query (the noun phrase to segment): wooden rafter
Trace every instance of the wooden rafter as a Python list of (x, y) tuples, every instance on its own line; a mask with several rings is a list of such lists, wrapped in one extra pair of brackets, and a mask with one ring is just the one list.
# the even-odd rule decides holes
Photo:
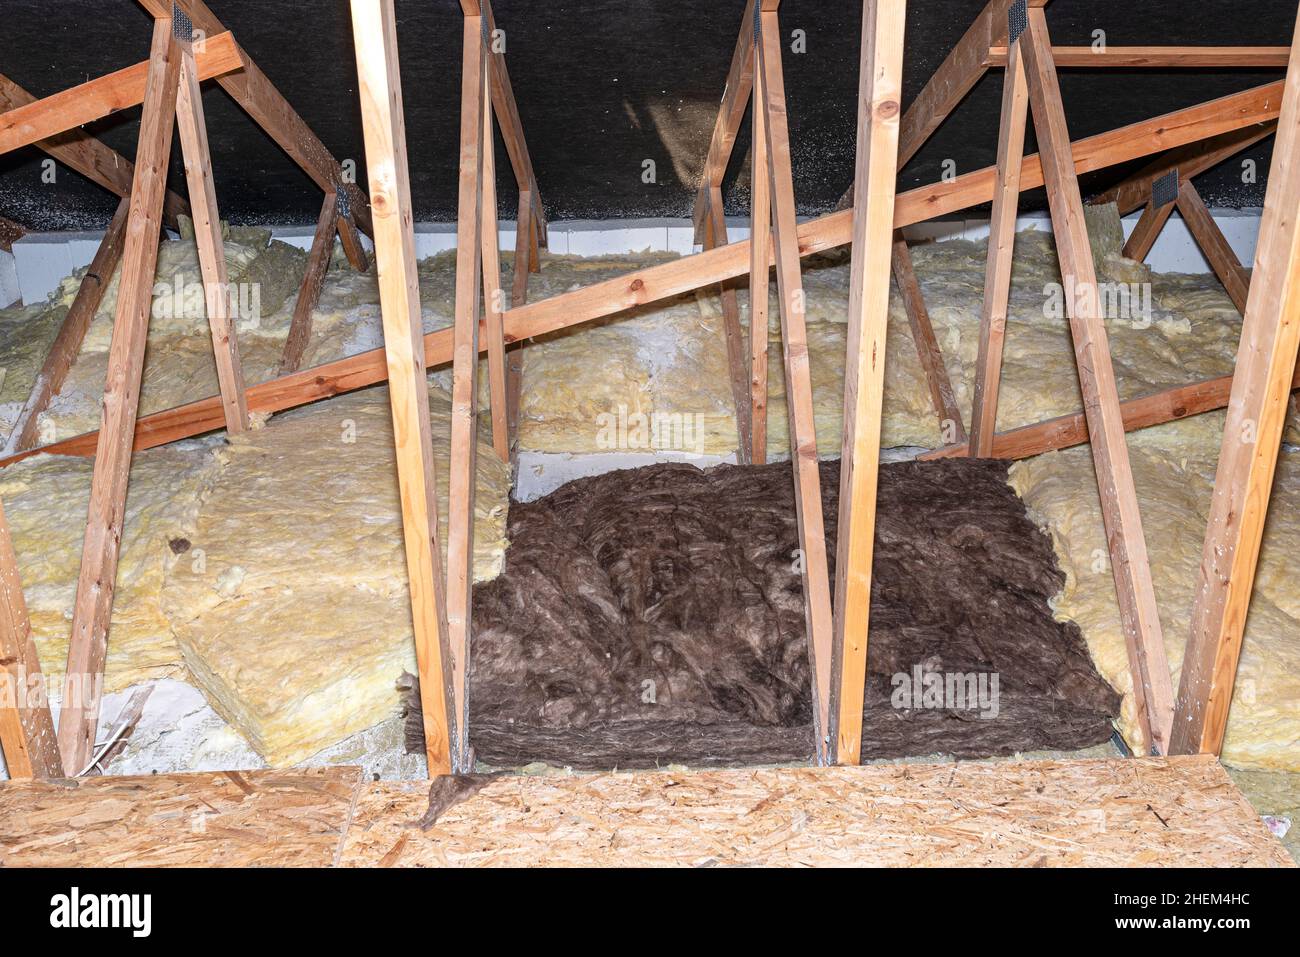
[(859, 87), (852, 255), (848, 319), (835, 596), (835, 627), (831, 684), (834, 756), (837, 763), (856, 764), (861, 760), (862, 719), (866, 676), (876, 501), (886, 356), (891, 248), (900, 109), (905, 0), (864, 0)]
[(1010, 291), (1022, 162), (1028, 111), (1028, 90), (1021, 46), (1018, 38), (1012, 45), (1010, 59), (1004, 76), (1000, 120), (997, 171), (992, 206), (972, 408), (970, 449), (973, 456), (990, 457), (996, 422), (1004, 340)]
[(81, 283), (40, 371), (11, 431), (5, 451), (10, 454), (32, 448), (38, 438), (38, 421), (54, 396), (58, 395), (75, 360), (112, 277), (122, 257), (130, 201), (123, 198)]
[(179, 132), (193, 218), (197, 250), (205, 294), (204, 299), (212, 338), (226, 430), (232, 434), (244, 431), (249, 423), (244, 380), (231, 308), (228, 275), (220, 218), (216, 198), (201, 90), (191, 40), (177, 38), (176, 53), (180, 60), (176, 110), (176, 125)]
[(95, 745), (103, 673), (121, 537), (157, 255), (167, 168), (174, 125), (180, 58), (172, 36), (171, 20), (155, 20), (116, 310), (80, 572), (77, 585), (58, 738), (65, 772), (75, 777), (87, 766)]
[[(751, 227), (749, 284), (750, 302), (749, 325), (750, 377), (750, 463), (759, 464), (766, 462), (768, 383), (768, 327), (770, 310), (771, 230), (771, 199), (765, 109), (753, 109), (751, 125), (752, 138)], [(762, 75), (755, 74), (752, 79), (753, 101), (757, 105), (765, 102)]]
[[(543, 300), (511, 306), (504, 316), (504, 335), (508, 345), (744, 275), (750, 270), (751, 241), (745, 240), (675, 261), (643, 269)], [(1277, 117), (1282, 83), (1271, 83), (1080, 140), (1070, 145), (1076, 174), (1105, 168)], [(250, 387), (247, 394), (251, 411), (276, 412), (384, 381), (387, 375), (383, 349), (372, 350)], [(901, 227), (991, 201), (996, 187), (996, 166), (897, 194), (893, 226)], [(220, 405), (210, 397), (141, 418), (136, 425), (137, 448), (147, 448), (221, 428)], [(808, 256), (851, 242), (852, 211), (840, 211), (798, 225), (799, 255)], [(425, 363), (431, 367), (452, 361), (451, 330), (439, 330), (424, 337)], [(88, 433), (45, 447), (39, 451), (81, 455), (93, 454), (98, 433)], [(1043, 186), (1041, 159), (1031, 154), (1021, 164), (1021, 190)], [(0, 459), (0, 467), (35, 453), (31, 451)]]
[[(749, 365), (745, 357), (745, 337), (741, 325), (736, 289), (730, 283), (722, 283), (718, 289), (720, 299), (729, 376), (738, 435), (737, 460), (743, 464), (750, 462), (752, 454), (751, 423), (751, 399)], [(723, 201), (720, 187), (713, 187), (710, 192), (711, 202), (703, 248), (712, 249), (727, 243), (727, 229), (723, 212)]]
[(830, 720), (833, 625), (827, 556), (805, 320), (805, 299), (802, 287), (784, 81), (779, 14), (763, 10), (761, 15), (761, 37), (757, 39), (756, 69), (761, 70), (764, 117), (767, 136), (772, 212), (772, 235), (779, 292), (791, 457), (794, 474), (796, 507), (814, 711), (815, 747), (819, 763), (829, 763), (834, 757)]
[(426, 756), (430, 776), (461, 769), (461, 756), (453, 750), (459, 737), (454, 712), (443, 575), (437, 524), (437, 504), (427, 382), (420, 336), (422, 326), (393, 0), (350, 0), (367, 162), (373, 201), (375, 250), (397, 459), (403, 529), (419, 677)]
[(1253, 279), (1246, 309), (1218, 465), (1177, 700), (1171, 749), (1172, 753), (1218, 753), (1222, 748), (1278, 453), (1300, 341), (1300, 221), (1296, 217), (1300, 196), (1300, 24), (1296, 27), (1285, 94), (1260, 228)]
[(450, 652), (452, 657), (454, 705), (459, 732), (458, 753), (468, 753), (468, 671), (472, 622), (473, 523), (476, 483), (477, 413), (480, 317), (482, 182), (484, 144), (484, 77), (485, 65), (482, 17), (466, 15), (463, 22), (459, 166), (459, 194), (455, 283), (455, 309), (448, 510), (447, 587), (446, 594)]
[(1190, 180), (1183, 179), (1180, 183), (1175, 205), (1193, 237), (1238, 310), (1244, 315), (1246, 309), (1250, 278)]
[[(1255, 69), (1284, 68), (1290, 51), (1288, 47), (1268, 46), (1121, 46), (1109, 45), (1099, 48), (1088, 46), (1059, 46), (1053, 46), (1052, 55), (1058, 68), (1172, 69), (1211, 69), (1226, 68)], [(1008, 47), (1004, 44), (990, 47), (987, 65), (992, 67), (1005, 66), (1008, 59)]]
[(63, 776), (55, 729), (44, 693), (44, 685), (39, 660), (33, 640), (17, 562), (2, 503), (0, 503), (0, 745), (10, 778), (53, 778)]
[(1174, 208), (1174, 203), (1165, 203), (1159, 206), (1155, 205), (1154, 201), (1149, 200), (1133, 230), (1122, 248), (1122, 256), (1141, 262), (1145, 260)]
[[(79, 174), (123, 199), (129, 199), (134, 170), (132, 162), (80, 129), (73, 129), (33, 143), (34, 146)], [(0, 111), (10, 111), (37, 102), (36, 98), (4, 75), (0, 75)], [(164, 222), (175, 228), (179, 215), (189, 215), (188, 203), (176, 193), (167, 191), (164, 208)]]
[[(502, 316), (505, 306), (500, 263), (500, 248), (495, 171), (493, 107), (491, 96), (490, 65), (485, 72), (485, 88), (483, 96), (483, 124), (481, 158), (480, 251), (483, 294), (484, 329), (489, 370), (489, 390), (493, 448), (504, 463), (510, 460), (510, 431), (508, 423), (507, 370)], [(490, 54), (490, 48), (485, 48), (485, 55)]]
[(1147, 745), (1166, 754), (1172, 716), (1172, 687), (1124, 433), (1118, 395), (1077, 179), (1071, 161), (1068, 134), (1045, 16), (1041, 8), (1028, 10), (1028, 27), (1019, 44), (1025, 57), (1031, 110), (1040, 147), (1057, 250), (1097, 478), (1113, 574), (1132, 672), (1141, 726)]

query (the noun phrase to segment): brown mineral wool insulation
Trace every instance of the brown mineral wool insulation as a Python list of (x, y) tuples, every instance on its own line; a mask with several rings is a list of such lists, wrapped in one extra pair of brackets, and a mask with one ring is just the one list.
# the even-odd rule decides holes
[[(161, 602), (190, 674), (212, 705), (273, 766), (289, 765), (391, 716), (396, 706), (391, 683), (396, 672), (414, 667), (414, 649), (388, 390), (377, 386), (274, 417), (266, 428), (233, 437), (218, 451), (223, 465), (199, 514), (187, 554), (171, 568)], [(480, 581), (496, 576), (504, 553), (510, 468), (494, 454), (486, 430), (478, 442), (473, 576)], [(441, 542), (445, 556), (450, 401), (436, 388), (430, 397)], [(202, 564), (187, 559), (201, 551)]]
[[(1221, 758), (1233, 766), (1281, 771), (1300, 771), (1300, 589), (1295, 585), (1300, 536), (1300, 453), (1284, 451), (1279, 460)], [(1174, 687), (1178, 685), (1195, 596), (1225, 414), (1218, 412), (1130, 434), (1130, 457)], [(1132, 677), (1108, 560), (1095, 475), (1087, 447), (1043, 455), (1014, 465), (1009, 475), (1031, 514), (1050, 534), (1066, 579), (1063, 590), (1052, 602), (1058, 618), (1080, 626), (1099, 672), (1124, 695), (1120, 725), (1125, 737), (1139, 750), (1143, 745), (1132, 693)]]
[[(666, 464), (580, 479), (533, 503), (512, 503), (505, 568), (500, 578), (475, 588), (470, 694), (470, 737), (480, 761), (507, 767), (540, 760), (581, 768), (642, 767), (677, 761), (700, 765), (798, 760), (812, 755), (811, 706), (800, 576), (794, 564), (798, 538), (789, 465), (698, 469)], [(881, 471), (863, 752), (873, 757), (944, 753), (970, 758), (1037, 748), (1080, 748), (1107, 740), (1119, 699), (1094, 671), (1077, 628), (1053, 621), (1047, 602), (1063, 583), (1047, 538), (1036, 529), (1007, 483), (1005, 462), (961, 460), (887, 465)], [(998, 716), (982, 717), (979, 709), (893, 708), (893, 677), (916, 668), (945, 673), (998, 673)], [(839, 467), (834, 461), (822, 463), (823, 498), (833, 560)], [(408, 721), (408, 746), (422, 747), (418, 721)]]

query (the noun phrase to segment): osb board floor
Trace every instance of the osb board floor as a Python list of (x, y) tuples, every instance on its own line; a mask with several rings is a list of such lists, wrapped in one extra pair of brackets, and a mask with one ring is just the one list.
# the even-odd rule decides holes
[(347, 768), (96, 779), (69, 788), (60, 784), (11, 783), (0, 786), (0, 865), (126, 864), (378, 866), (631, 865), (1218, 866), (1292, 866), (1292, 861), (1214, 759), (1198, 758), (886, 765), (834, 769), (788, 768), (501, 777), (448, 810), (428, 832), (414, 826), (427, 807), (427, 786), (421, 782), (371, 782)]

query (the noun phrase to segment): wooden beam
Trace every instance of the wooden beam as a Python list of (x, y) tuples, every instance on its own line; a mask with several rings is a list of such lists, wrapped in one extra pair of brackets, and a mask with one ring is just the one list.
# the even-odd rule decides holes
[(1250, 283), (1250, 278), (1191, 182), (1183, 179), (1180, 183), (1176, 205), (1183, 220), (1239, 312), (1245, 314)]
[(751, 464), (766, 463), (768, 394), (768, 329), (770, 306), (769, 285), (772, 256), (771, 209), (771, 189), (764, 104), (765, 96), (761, 73), (755, 73), (752, 79), (753, 101), (756, 107), (752, 112), (751, 129), (752, 134), (750, 276), (750, 310), (749, 319)]
[(1003, 80), (996, 180), (992, 205), (973, 399), (970, 448), (972, 456), (987, 457), (992, 454), (992, 442), (996, 423), (1005, 331), (1011, 283), (1016, 223), (1028, 110), (1028, 89), (1020, 41), (1012, 46), (1011, 58)]
[(79, 286), (77, 294), (64, 319), (27, 399), (14, 424), (4, 454), (10, 454), (32, 448), (38, 439), (38, 420), (54, 396), (58, 395), (79, 353), (86, 334), (122, 257), (130, 203), (127, 198), (119, 202), (118, 208), (92, 261)]
[[(752, 452), (750, 419), (751, 403), (750, 377), (745, 356), (745, 338), (740, 324), (738, 300), (734, 286), (723, 282), (718, 289), (720, 299), (729, 375), (738, 437), (737, 462), (748, 465)], [(713, 187), (710, 192), (711, 198), (704, 248), (712, 249), (728, 243), (721, 188)]]
[(757, 68), (762, 70), (773, 218), (773, 238), (780, 303), (791, 456), (794, 475), (804, 597), (814, 709), (815, 749), (820, 764), (834, 760), (830, 721), (833, 632), (828, 567), (805, 320), (805, 301), (801, 278), (784, 81), (781, 59), (783, 48), (779, 15), (762, 11)]
[[(37, 148), (79, 174), (121, 198), (129, 199), (134, 173), (134, 163), (81, 130), (77, 129), (61, 133), (33, 144)], [(36, 102), (36, 98), (4, 75), (0, 75), (0, 111), (8, 111)], [(177, 227), (178, 216), (189, 215), (189, 204), (176, 193), (169, 190), (165, 197), (164, 220), (169, 226)]]
[[(540, 301), (513, 306), (504, 315), (507, 345), (744, 275), (750, 270), (751, 242), (746, 240), (663, 264), (636, 271)], [(1273, 83), (1090, 137), (1072, 144), (1075, 172), (1085, 172), (1133, 160), (1278, 115), (1281, 83)], [(372, 350), (248, 388), (249, 408), (261, 412), (276, 412), (384, 381), (386, 372), (383, 350)], [(901, 227), (992, 200), (995, 188), (996, 166), (896, 195), (894, 227)], [(147, 448), (221, 428), (220, 408), (210, 397), (144, 417), (137, 422), (137, 449)], [(799, 254), (806, 257), (851, 242), (852, 212), (843, 210), (798, 225)], [(450, 329), (425, 336), (425, 362), (431, 366), (449, 363), (452, 354)], [(38, 450), (61, 454), (93, 455), (97, 433), (87, 433)], [(1033, 154), (1021, 166), (1021, 190), (1043, 186), (1041, 160)], [(0, 459), (0, 468), (32, 453)]]
[(1152, 201), (1148, 201), (1147, 205), (1129, 237), (1126, 241), (1122, 251), (1123, 256), (1140, 262), (1145, 260), (1173, 210), (1174, 204), (1170, 202), (1158, 207)]
[(1300, 205), (1300, 24), (1296, 26), (1285, 93), (1261, 223), (1250, 295), (1247, 304), (1196, 591), (1190, 634), (1184, 657), (1171, 747), (1172, 753), (1219, 753), (1222, 747), (1280, 443), (1300, 340), (1300, 223), (1295, 214)]
[(459, 737), (452, 708), (451, 669), (437, 522), (437, 504), (427, 380), (421, 342), (422, 325), (393, 0), (350, 0), (368, 172), (373, 203), (375, 254), (385, 337), (384, 356), (387, 368), (395, 439), (405, 547), (419, 677), (426, 756), (430, 777), (462, 768), (453, 744)]
[(547, 221), (526, 141), (505, 58), (504, 52), (491, 48), (491, 39), (497, 28), (490, 0), (476, 0), (487, 22), (488, 56), (492, 88), (492, 103), (521, 196), (525, 193), (532, 208), (532, 218), (541, 246), (547, 246)]
[(180, 67), (176, 107), (176, 123), (181, 144), (205, 297), (206, 310), (210, 328), (227, 433), (236, 434), (245, 430), (249, 423), (245, 394), (245, 386), (234, 323), (230, 314), (231, 301), (221, 224), (216, 198), (201, 91), (191, 42), (177, 41)]
[(1091, 206), (1115, 202), (1122, 216), (1147, 204), (1150, 200), (1153, 183), (1175, 169), (1182, 178), (1191, 179), (1274, 133), (1277, 124), (1275, 119), (1260, 123), (1247, 125), (1172, 150), (1146, 165), (1136, 173), (1090, 200)]
[[(1058, 68), (1183, 69), (1207, 69), (1230, 68), (1260, 69), (1285, 68), (1289, 52), (1289, 47), (1265, 46), (1120, 46), (1108, 45), (1099, 49), (1089, 46), (1054, 46), (1051, 53)], [(990, 48), (987, 65), (993, 67), (1005, 66), (1008, 60), (1008, 48), (1004, 43)]]
[(279, 368), (281, 376), (297, 371), (311, 334), (314, 311), (318, 303), (333, 252), (338, 216), (337, 195), (332, 191), (326, 193), (315, 231), (306, 269), (298, 294), (290, 327), (286, 339)]
[(1112, 568), (1130, 661), (1141, 726), (1148, 747), (1166, 754), (1172, 717), (1172, 688), (1119, 405), (1119, 400), (1078, 184), (1070, 155), (1069, 138), (1045, 17), (1040, 8), (1028, 12), (1028, 29), (1019, 41), (1025, 58), (1032, 114), (1040, 146), (1079, 379), (1090, 436)]
[(109, 631), (145, 349), (151, 307), (167, 168), (173, 132), (180, 60), (169, 20), (155, 20), (119, 289), (83, 549), (72, 618), (72, 628), (58, 733), (60, 751), (67, 776), (76, 776), (87, 766), (94, 749), (100, 707), (103, 671)]
[(468, 754), (468, 658), (471, 646), (473, 565), (473, 526), (476, 480), (478, 366), (480, 310), (482, 171), (484, 147), (484, 48), (481, 41), (483, 25), (480, 17), (465, 17), (463, 24), (456, 274), (448, 509), (447, 590), (447, 613), (453, 672), (454, 705), (459, 731), (458, 753)]
[[(143, 102), (150, 62), (144, 61), (38, 100), (14, 107), (0, 114), (0, 154), (53, 137)], [(209, 37), (196, 59), (199, 79), (204, 80), (241, 69), (242, 65), (237, 44), (227, 31)]]
[(755, 79), (754, 62), (754, 38), (757, 25), (754, 0), (747, 0), (726, 81), (722, 98), (707, 154), (694, 208), (695, 243), (704, 245), (712, 232), (709, 223), (712, 206), (712, 190), (722, 186), (731, 159), (739, 129), (750, 101)]
[(32, 634), (17, 561), (3, 507), (0, 501), (0, 744), (10, 779), (63, 777), (55, 729), (45, 695), (45, 686)]
[[(1129, 432), (1227, 407), (1233, 380), (1231, 375), (1165, 389), (1120, 403), (1124, 431)], [(989, 457), (1014, 460), (1032, 457), (1050, 451), (1080, 445), (1090, 441), (1084, 413), (1072, 413), (996, 434)], [(923, 453), (917, 459), (926, 460), (969, 455), (969, 445), (962, 443)], [(1300, 370), (1289, 387), (1292, 391), (1300, 389)]]
[[(907, 164), (984, 75), (989, 66), (989, 51), (994, 45), (1005, 42), (1008, 32), (1008, 11), (1016, 0), (991, 0), (978, 16), (922, 90), (909, 106), (902, 118), (897, 164), (900, 170)], [(853, 202), (851, 187), (840, 201), (839, 208), (848, 208)], [(1049, 0), (1030, 0), (1030, 6), (1044, 7)]]
[(903, 301), (913, 339), (940, 426), (941, 434), (946, 441), (966, 441), (967, 434), (954, 392), (913, 267), (910, 252), (901, 230), (894, 230), (891, 246), (892, 273)]
[(841, 764), (860, 764), (870, 610), (871, 580), (888, 322), (890, 256), (901, 102), (901, 76), (906, 0), (864, 0), (859, 86), (854, 219), (847, 338), (835, 598), (835, 627), (832, 677), (834, 759)]
[[(337, 215), (335, 224), (338, 237), (345, 255), (352, 267), (359, 272), (366, 272), (369, 267), (369, 261), (359, 233), (349, 208), (347, 215)], [(333, 195), (337, 207), (337, 192), (331, 191), (326, 195)]]
[[(519, 198), (513, 266), (511, 308), (518, 308), (528, 301), (528, 277), (538, 256), (535, 241), (536, 232), (534, 227), (531, 198), (524, 192)], [(522, 387), (523, 343), (515, 343), (507, 349), (507, 382), (506, 399), (507, 421), (512, 463), (517, 463), (518, 433)]]
[(484, 327), (489, 369), (489, 389), (493, 447), (502, 462), (510, 461), (510, 436), (507, 407), (507, 374), (502, 314), (506, 307), (502, 285), (496, 184), (493, 115), (491, 96), (491, 65), (485, 68), (482, 115), (483, 121), (481, 157), (481, 194), (479, 231), (481, 247)]

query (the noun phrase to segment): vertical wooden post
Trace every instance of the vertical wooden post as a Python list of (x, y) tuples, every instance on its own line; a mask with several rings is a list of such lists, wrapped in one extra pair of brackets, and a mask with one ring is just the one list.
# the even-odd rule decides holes
[(901, 104), (901, 73), (906, 0), (864, 0), (860, 65), (850, 292), (848, 319), (837, 560), (833, 680), (835, 759), (843, 765), (860, 762), (880, 441), (897, 156)]
[(971, 422), (970, 453), (976, 457), (991, 457), (996, 423), (1004, 340), (1011, 281), (1017, 212), (1028, 110), (1027, 78), (1019, 38), (1012, 35), (1004, 77), (995, 191), (992, 207)]
[(1236, 363), (1186, 652), (1178, 692), (1171, 748), (1172, 753), (1219, 753), (1222, 747), (1265, 520), (1300, 337), (1300, 121), (1300, 24), (1296, 26), (1251, 283)]
[(181, 143), (199, 260), (204, 285), (206, 309), (213, 342), (223, 412), (228, 434), (240, 433), (248, 427), (248, 416), (244, 380), (234, 324), (230, 315), (229, 281), (214, 183), (200, 86), (192, 48), (192, 37), (188, 34), (177, 38), (180, 72), (176, 98), (176, 121)]
[(782, 41), (778, 14), (761, 12), (761, 53), (773, 214), (773, 228), (784, 350), (791, 459), (794, 473), (809, 654), (812, 675), (816, 750), (819, 763), (829, 763), (833, 749), (830, 742), (831, 663), (833, 638), (828, 569), (805, 320), (805, 298), (802, 286), (783, 71), (781, 61)]
[(311, 333), (314, 310), (318, 302), (332, 256), (338, 221), (338, 198), (335, 192), (326, 192), (323, 202), (306, 267), (283, 350), (279, 371), (282, 376), (298, 370)]
[(503, 324), (503, 312), (506, 307), (501, 279), (499, 238), (491, 92), (490, 66), (485, 65), (484, 80), (482, 151), (482, 191), (480, 232), (484, 305), (484, 331), (487, 337), (492, 435), (494, 450), (504, 463), (510, 461), (510, 430), (508, 424), (507, 377)]
[(0, 502), (0, 746), (11, 778), (60, 777), (63, 773), (54, 726), (45, 696), (45, 688), (21, 585), (21, 578), (2, 504)]
[(1148, 745), (1166, 754), (1172, 717), (1172, 688), (1127, 447), (1114, 372), (1099, 299), (1096, 276), (1045, 17), (1041, 8), (1028, 10), (1028, 27), (1020, 42), (1025, 61), (1030, 97), (1053, 225), (1102, 507), (1103, 517), (1143, 732)]
[(111, 616), (146, 341), (151, 308), (167, 169), (174, 124), (179, 61), (170, 19), (155, 20), (116, 311), (76, 597), (58, 736), (64, 768), (69, 776), (77, 776), (92, 758), (101, 700), (102, 678)]
[(755, 69), (753, 75), (751, 182), (751, 233), (749, 338), (750, 354), (750, 409), (751, 463), (758, 464), (766, 463), (767, 429), (769, 288), (769, 276), (771, 268), (771, 168), (769, 160), (766, 125), (766, 99), (761, 71)]
[(480, 316), (481, 221), (483, 156), (484, 64), (483, 21), (481, 16), (465, 16), (463, 24), (463, 46), (457, 239), (449, 491), (447, 612), (453, 668), (454, 705), (460, 732), (459, 753), (467, 754), (467, 681), (472, 622), (471, 613), (473, 550), (473, 525), (476, 467), (478, 337)]
[(451, 706), (452, 690), (442, 564), (438, 539), (436, 490), (418, 282), (393, 0), (350, 0), (369, 181), (390, 401), (392, 410), (404, 536), (419, 677), (426, 752), (430, 776), (449, 773), (458, 767), (452, 743), (459, 739)]
[[(515, 309), (527, 302), (528, 277), (531, 270), (539, 266), (536, 244), (536, 232), (531, 195), (526, 191), (520, 191), (515, 244), (511, 306)], [(522, 385), (523, 343), (514, 343), (506, 350), (506, 400), (507, 424), (512, 465), (517, 463), (518, 431)]]
[(27, 450), (37, 444), (39, 416), (45, 411), (53, 397), (58, 395), (75, 360), (113, 274), (122, 258), (130, 201), (128, 197), (121, 201), (91, 264), (82, 280), (77, 293), (13, 428), (4, 455)]

